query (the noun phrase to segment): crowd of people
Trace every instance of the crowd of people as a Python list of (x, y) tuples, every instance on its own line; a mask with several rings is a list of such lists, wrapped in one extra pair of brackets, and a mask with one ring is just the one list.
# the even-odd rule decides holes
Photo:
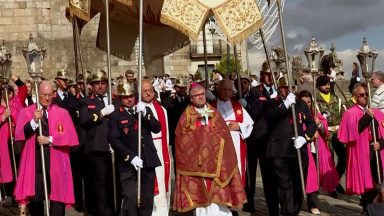
[[(108, 92), (108, 78), (105, 71), (98, 70), (85, 76), (88, 86), (84, 85), (84, 77), (78, 77), (75, 83), (65, 70), (58, 71), (53, 81), (43, 80), (38, 85), (38, 92), (33, 93), (33, 81), (23, 82), (13, 74), (8, 85), (9, 105), (3, 90), (0, 111), (0, 183), (4, 185), (2, 194), (16, 202), (22, 215), (44, 216), (45, 193), (48, 193), (50, 215), (56, 216), (65, 215), (65, 208), (73, 205), (76, 211), (95, 216), (122, 215), (168, 215), (170, 211), (183, 212), (195, 211), (198, 216), (213, 216), (238, 215), (237, 211), (255, 212), (256, 168), (260, 167), (265, 198), (270, 216), (290, 216), (299, 214), (305, 194), (309, 213), (319, 215), (318, 196), (320, 191), (337, 199), (338, 194), (359, 195), (364, 212), (368, 211), (370, 204), (383, 201), (384, 187), (380, 184), (383, 179), (384, 135), (384, 73), (380, 71), (374, 72), (370, 81), (377, 89), (372, 96), (372, 103), (368, 107), (369, 96), (367, 86), (359, 77), (358, 67), (351, 80), (351, 98), (343, 103), (332, 89), (334, 78), (334, 73), (320, 75), (314, 80), (316, 89), (295, 91), (291, 92), (286, 78), (281, 76), (275, 83), (268, 65), (263, 62), (259, 81), (243, 73), (226, 78), (220, 71), (214, 70), (212, 82), (191, 75), (176, 78), (172, 83), (169, 75), (141, 80), (141, 90), (136, 80), (134, 71), (128, 70), (113, 82), (112, 92)], [(11, 139), (14, 139), (17, 173), (13, 169)], [(342, 185), (340, 179), (345, 174), (346, 184)], [(171, 180), (173, 173), (175, 177), (174, 185)], [(141, 101), (137, 100), (140, 91)]]

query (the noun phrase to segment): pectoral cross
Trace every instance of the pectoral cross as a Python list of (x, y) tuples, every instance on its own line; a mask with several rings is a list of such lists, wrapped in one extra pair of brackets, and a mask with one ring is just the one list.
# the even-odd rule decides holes
[(205, 105), (202, 111), (199, 112), (199, 114), (205, 119), (206, 125), (210, 124), (208, 123), (209, 113), (213, 113), (214, 111), (209, 109), (207, 105)]

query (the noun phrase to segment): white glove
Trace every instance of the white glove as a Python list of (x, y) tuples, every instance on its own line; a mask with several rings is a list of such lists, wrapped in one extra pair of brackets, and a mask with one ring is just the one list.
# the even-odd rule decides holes
[(311, 142), (310, 147), (311, 154), (312, 153), (316, 154), (317, 150), (316, 152), (316, 148), (314, 142)]
[(137, 112), (142, 112), (142, 115), (145, 116), (146, 114), (146, 107), (143, 102), (138, 102), (138, 104), (136, 106), (136, 112), (139, 113)]
[(296, 97), (293, 93), (289, 93), (288, 96), (287, 95), (285, 102), (284, 100), (284, 104), (288, 110), (289, 107), (291, 107), (291, 105), (296, 103)]
[(361, 78), (360, 77), (356, 77), (356, 81), (359, 82), (360, 82)]
[(296, 149), (300, 149), (303, 145), (307, 143), (307, 141), (304, 137), (300, 136), (298, 136), (297, 139), (294, 139), (294, 146)]
[(243, 106), (241, 107), (245, 107), (243, 108), (247, 107), (247, 101), (245, 99), (240, 99), (238, 102)]
[(102, 112), (100, 112), (102, 116), (106, 116), (112, 113), (115, 109), (114, 105), (112, 104), (108, 105), (107, 105), (100, 111)]
[(277, 91), (273, 91), (273, 92), (270, 96), (271, 99), (273, 99), (277, 97), (278, 95)]
[(143, 168), (143, 160), (139, 158), (137, 157), (139, 156), (135, 156), (132, 160), (131, 163), (137, 171), (139, 168)]

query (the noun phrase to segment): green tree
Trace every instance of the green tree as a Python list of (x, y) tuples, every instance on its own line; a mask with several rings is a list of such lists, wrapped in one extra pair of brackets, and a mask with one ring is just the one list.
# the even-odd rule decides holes
[[(235, 63), (235, 59), (233, 55), (230, 55), (229, 64), (228, 63), (226, 55), (225, 57), (224, 55), (220, 62), (215, 65), (215, 68), (219, 70), (224, 74), (227, 75), (227, 68), (229, 65), (229, 74), (231, 74), (236, 71)], [(237, 67), (239, 71), (242, 71), (242, 67), (239, 61), (238, 63), (238, 67)]]

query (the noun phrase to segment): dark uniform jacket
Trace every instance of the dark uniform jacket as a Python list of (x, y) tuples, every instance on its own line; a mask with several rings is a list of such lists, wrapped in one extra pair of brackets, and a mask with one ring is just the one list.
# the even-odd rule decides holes
[[(105, 107), (104, 102), (100, 100), (97, 96), (92, 95), (87, 97), (80, 99), (80, 115), (79, 124), (86, 132), (84, 140), (85, 140), (84, 147), (84, 153), (86, 154), (94, 152), (109, 152), (108, 137), (108, 120), (109, 116), (102, 117), (100, 111)], [(118, 103), (115, 101), (113, 101), (113, 104)], [(115, 105), (115, 109), (119, 106)]]
[[(284, 104), (282, 100), (277, 98), (275, 99), (270, 99), (265, 102), (265, 107), (264, 111), (266, 119), (268, 122), (268, 139), (265, 157), (270, 158), (291, 158), (296, 157), (296, 149), (295, 149), (292, 137), (294, 137), (293, 121), (292, 117), (292, 113), (291, 109), (287, 109)], [(296, 115), (297, 123), (298, 135), (306, 138), (308, 142), (310, 142), (317, 129), (316, 124), (310, 111), (308, 107), (305, 103), (300, 100), (296, 100)], [(306, 145), (301, 148), (302, 157), (308, 158)], [(303, 127), (305, 124), (306, 130), (304, 131)]]
[(79, 101), (76, 97), (71, 94), (67, 92), (68, 96), (69, 97), (65, 98), (62, 100), (58, 94), (56, 94), (52, 101), (52, 104), (55, 104), (67, 110), (69, 113), (71, 117), (74, 124), (74, 125), (78, 125), (79, 121)]
[[(109, 134), (108, 138), (112, 146), (116, 153), (120, 172), (127, 171), (132, 168), (131, 162), (134, 157), (138, 155), (138, 123), (137, 119), (138, 115), (136, 114), (132, 115), (122, 107), (116, 110), (111, 114), (109, 124)], [(142, 117), (142, 128), (141, 132), (142, 140), (141, 138), (142, 153), (141, 158), (143, 161), (144, 168), (153, 168), (162, 165), (158, 157), (156, 149), (153, 142), (151, 132), (156, 133), (160, 132), (161, 128), (160, 122), (154, 117), (150, 108), (146, 106), (146, 115)]]
[(253, 141), (257, 140), (261, 138), (267, 134), (267, 122), (264, 115), (263, 110), (264, 103), (270, 98), (270, 96), (267, 90), (265, 89), (263, 84), (257, 86), (250, 89), (249, 93), (246, 98), (247, 104), (248, 104), (246, 108), (247, 112), (249, 113), (251, 117), (254, 122), (253, 129), (252, 133), (248, 140)]
[(163, 105), (167, 111), (169, 132), (169, 139), (170, 145), (174, 145), (175, 139), (175, 131), (180, 117), (185, 110), (185, 108), (189, 105), (190, 101), (188, 96), (184, 96), (184, 99), (181, 103), (177, 97), (178, 96), (174, 96), (172, 97), (168, 97), (163, 103)]

